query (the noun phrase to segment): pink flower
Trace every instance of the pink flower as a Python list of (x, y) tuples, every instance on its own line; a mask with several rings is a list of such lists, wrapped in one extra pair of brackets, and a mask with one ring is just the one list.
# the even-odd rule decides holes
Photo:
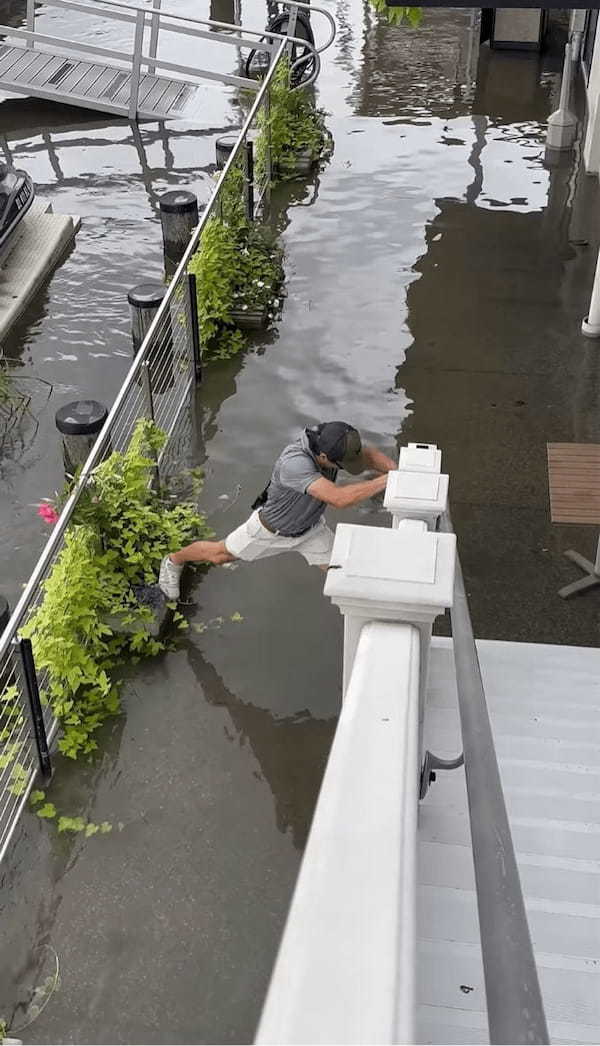
[(47, 524), (52, 525), (58, 521), (59, 515), (54, 508), (54, 507), (47, 503), (43, 503), (38, 508), (38, 514)]

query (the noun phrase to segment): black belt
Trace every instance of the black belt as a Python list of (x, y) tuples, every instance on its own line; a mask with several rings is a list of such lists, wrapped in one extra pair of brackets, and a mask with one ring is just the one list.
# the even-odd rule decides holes
[(258, 517), (263, 527), (272, 534), (282, 536), (294, 538), (302, 536), (308, 532), (312, 527), (305, 528), (303, 531), (293, 534), (281, 534), (281, 532), (275, 529), (270, 525), (266, 522), (261, 512), (259, 512)]

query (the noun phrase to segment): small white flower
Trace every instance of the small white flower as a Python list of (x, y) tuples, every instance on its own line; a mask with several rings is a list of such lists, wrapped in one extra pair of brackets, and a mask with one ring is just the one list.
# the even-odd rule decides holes
[(263, 288), (265, 286), (264, 281), (259, 281), (261, 280), (257, 281), (257, 284), (259, 288)]
[(243, 304), (242, 306), (242, 310), (246, 310), (248, 309), (248, 305), (247, 304)]

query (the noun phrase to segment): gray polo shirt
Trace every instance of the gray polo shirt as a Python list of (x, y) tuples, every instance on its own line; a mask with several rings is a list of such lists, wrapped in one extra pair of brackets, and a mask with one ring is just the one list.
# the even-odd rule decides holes
[(338, 472), (337, 468), (323, 469), (319, 466), (310, 449), (306, 432), (303, 432), (299, 440), (285, 447), (274, 466), (269, 486), (267, 500), (260, 510), (263, 518), (270, 527), (285, 536), (294, 536), (309, 529), (318, 523), (325, 509), (325, 503), (306, 493), (311, 484), (322, 477), (335, 482)]

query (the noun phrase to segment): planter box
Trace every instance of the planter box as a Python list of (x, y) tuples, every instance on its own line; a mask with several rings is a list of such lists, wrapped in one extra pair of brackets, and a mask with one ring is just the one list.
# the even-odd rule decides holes
[(295, 168), (298, 174), (306, 174), (310, 173), (318, 161), (318, 156), (316, 156), (309, 150), (304, 150), (296, 155), (296, 159)]
[(125, 620), (130, 616), (128, 613), (107, 615), (103, 618), (103, 622), (116, 632), (131, 634), (142, 632), (146, 633), (155, 638), (159, 636), (165, 624), (172, 617), (172, 612), (167, 606), (167, 599), (157, 585), (134, 586), (133, 591), (140, 606), (149, 607), (153, 615), (151, 620), (137, 620), (132, 622)]
[(261, 310), (254, 310), (250, 308), (246, 310), (236, 309), (231, 312), (232, 321), (240, 330), (259, 330), (266, 326), (267, 320), (267, 309), (266, 307)]
[(309, 150), (304, 150), (290, 156), (290, 163), (289, 168), (286, 162), (285, 169), (286, 173), (283, 176), (281, 170), (277, 167), (277, 173), (282, 177), (289, 179), (303, 175), (310, 174), (319, 161), (320, 154), (316, 155)]

